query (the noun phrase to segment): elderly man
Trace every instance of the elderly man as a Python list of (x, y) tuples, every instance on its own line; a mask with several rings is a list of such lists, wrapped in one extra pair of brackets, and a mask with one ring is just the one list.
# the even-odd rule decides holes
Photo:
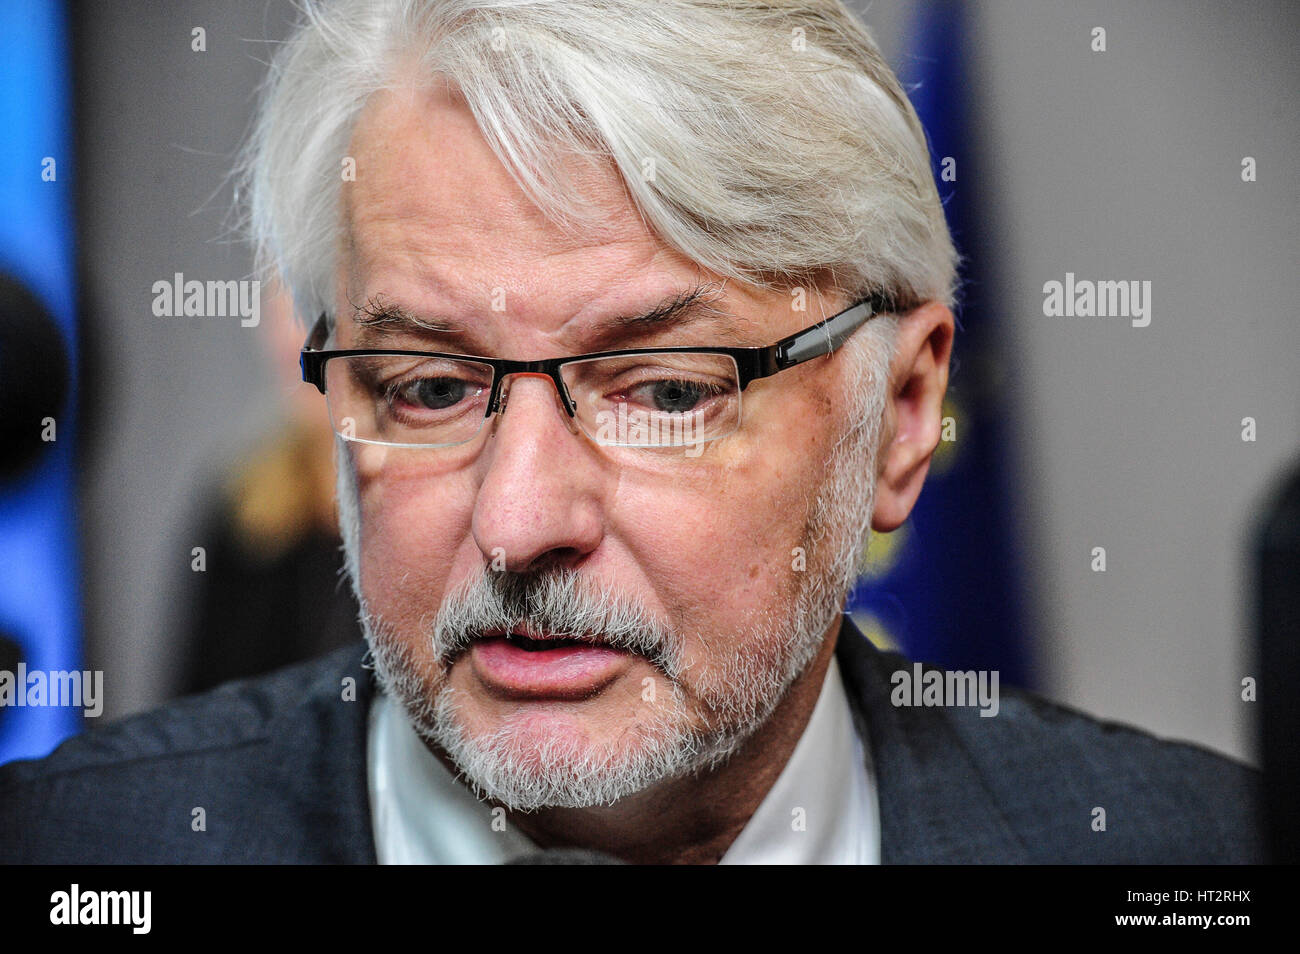
[(357, 650), (188, 701), (70, 742), (49, 759), (4, 770), (0, 857), (11, 860), (503, 862), (549, 848), (583, 849), (633, 862), (1234, 861), (1254, 858), (1251, 771), (1201, 750), (1102, 724), (1025, 695), (1005, 694), (995, 709), (900, 704), (894, 673), (912, 674), (910, 662), (874, 650), (841, 612), (869, 532), (898, 528), (916, 501), (937, 443), (952, 340), (955, 260), (916, 115), (864, 28), (837, 0), (753, 4), (681, 0), (522, 2), (345, 0), (313, 9), (278, 59), (246, 162), (251, 222), (263, 263), (285, 279), (310, 330), (301, 361), (336, 430), (347, 572), (361, 604), (376, 684)]

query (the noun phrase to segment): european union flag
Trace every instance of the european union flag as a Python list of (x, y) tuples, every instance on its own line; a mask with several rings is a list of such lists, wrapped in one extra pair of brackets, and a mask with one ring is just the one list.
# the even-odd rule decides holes
[(929, 138), (936, 179), (954, 240), (964, 261), (952, 371), (944, 410), (944, 432), (923, 491), (908, 521), (892, 534), (876, 536), (867, 556), (870, 568), (856, 587), (848, 608), (858, 623), (876, 642), (897, 647), (911, 657), (955, 669), (998, 670), (1004, 685), (1031, 685), (1032, 664), (1025, 632), (1025, 602), (1020, 551), (1013, 521), (1012, 484), (1008, 470), (1009, 411), (1001, 387), (1007, 361), (1005, 347), (997, 339), (996, 315), (985, 295), (984, 266), (988, 250), (995, 247), (982, 232), (981, 198), (987, 194), (978, 164), (968, 81), (966, 4), (950, 0), (935, 0), (918, 5), (908, 68), (901, 73)]
[(13, 414), (12, 401), (35, 413), (1, 423), (0, 470), (0, 762), (44, 755), (84, 725), (81, 709), (50, 697), (50, 675), (81, 671), (73, 447), (75, 398), (68, 397), (60, 408), (28, 408), (40, 390), (61, 391), (67, 368), (76, 367), (75, 254), (72, 218), (72, 151), (67, 24), (63, 4), (46, 0), (8, 0), (0, 6), (0, 111), (3, 139), (0, 143), (0, 274), (4, 290), (0, 313), (0, 375), (0, 415)]

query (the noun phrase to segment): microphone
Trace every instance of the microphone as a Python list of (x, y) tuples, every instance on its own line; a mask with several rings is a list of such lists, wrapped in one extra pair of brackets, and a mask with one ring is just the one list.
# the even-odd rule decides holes
[(35, 463), (50, 444), (42, 436), (44, 418), (59, 418), (70, 390), (70, 364), (62, 333), (47, 309), (25, 284), (8, 275), (0, 274), (0, 483), (14, 479)]
[(543, 850), (519, 856), (508, 861), (506, 865), (621, 865), (626, 863), (611, 855), (594, 850), (575, 848), (560, 848)]
[[(23, 655), (17, 640), (4, 630), (0, 630), (0, 672), (15, 674), (19, 663), (23, 660)], [(0, 706), (0, 725), (4, 722), (5, 715), (9, 711), (7, 706)]]
[(1295, 864), (1300, 861), (1300, 822), (1294, 809), (1300, 798), (1300, 753), (1294, 743), (1300, 731), (1300, 704), (1293, 689), (1300, 672), (1300, 472), (1299, 462), (1282, 477), (1254, 530), (1253, 557), (1259, 687), (1259, 740), (1264, 779), (1262, 790), (1264, 823), (1269, 842), (1271, 864)]

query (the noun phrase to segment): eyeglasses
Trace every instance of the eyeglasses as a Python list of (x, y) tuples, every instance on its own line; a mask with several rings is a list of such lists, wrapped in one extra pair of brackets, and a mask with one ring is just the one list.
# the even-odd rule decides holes
[(616, 350), (562, 358), (524, 361), (434, 352), (395, 350), (322, 350), (330, 334), (326, 313), (318, 318), (300, 354), (303, 380), (324, 393), (335, 432), (346, 439), (371, 444), (433, 448), (463, 444), (475, 438), (486, 419), (502, 408), (502, 384), (507, 375), (524, 374), (550, 377), (566, 413), (590, 439), (601, 445), (643, 447), (693, 447), (734, 433), (741, 420), (741, 394), (749, 384), (835, 350), (868, 319), (894, 310), (893, 298), (879, 293), (767, 347), (690, 347)]

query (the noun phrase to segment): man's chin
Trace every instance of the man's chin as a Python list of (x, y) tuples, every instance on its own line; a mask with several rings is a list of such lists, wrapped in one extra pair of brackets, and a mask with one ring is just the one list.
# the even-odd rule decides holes
[(531, 811), (551, 807), (584, 808), (609, 805), (672, 779), (708, 772), (729, 758), (766, 719), (780, 692), (770, 692), (768, 680), (751, 680), (717, 686), (725, 706), (711, 705), (707, 699), (689, 702), (681, 686), (648, 658), (634, 654), (592, 665), (579, 659), (578, 681), (595, 675), (603, 685), (585, 698), (554, 698), (549, 676), (540, 685), (530, 669), (521, 694), (496, 691), (478, 675), (468, 650), (441, 662), (417, 661), (406, 642), (396, 638), (376, 619), (368, 618), (367, 632), (380, 682), (392, 698), (401, 702), (418, 734), (448, 759), (462, 778), (480, 795), (517, 811)]
[(513, 810), (528, 811), (551, 807), (583, 808), (609, 804), (691, 770), (701, 744), (681, 719), (667, 718), (653, 711), (642, 713), (632, 724), (612, 725), (581, 711), (583, 704), (535, 701), (516, 702), (507, 714), (480, 712), (475, 698), (449, 685), (435, 703), (429, 740), (442, 750), (476, 792)]

